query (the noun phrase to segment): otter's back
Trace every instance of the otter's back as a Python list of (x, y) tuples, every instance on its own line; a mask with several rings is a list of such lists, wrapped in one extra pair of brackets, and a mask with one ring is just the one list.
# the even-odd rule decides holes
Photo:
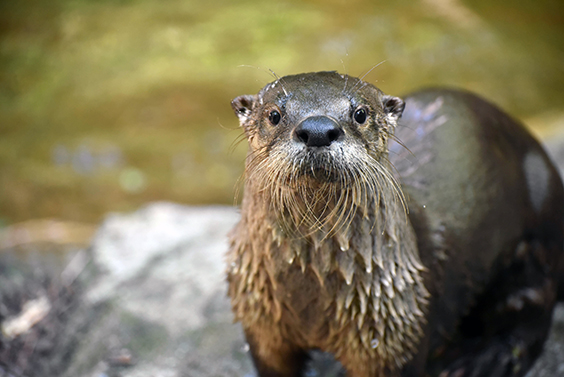
[(475, 295), (487, 284), (493, 269), (498, 268), (500, 256), (512, 256), (522, 240), (537, 239), (547, 251), (546, 259), (547, 268), (554, 270), (561, 256), (564, 207), (562, 183), (555, 168), (542, 148), (521, 125), (494, 106), (472, 94), (451, 90), (426, 90), (406, 97), (406, 107), (395, 133), (397, 141), (390, 146), (390, 159), (396, 169), (410, 204), (410, 217), (418, 237), (422, 260), (429, 270), (429, 288), (439, 299), (442, 331), (451, 331), (459, 315), (464, 314)]

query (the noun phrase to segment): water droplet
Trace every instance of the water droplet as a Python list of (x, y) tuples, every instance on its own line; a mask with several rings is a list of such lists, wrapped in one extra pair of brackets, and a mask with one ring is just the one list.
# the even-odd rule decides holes
[(246, 353), (250, 351), (250, 347), (248, 343), (245, 343), (243, 347), (242, 346), (242, 350), (245, 354)]
[(377, 348), (379, 344), (379, 340), (376, 338), (375, 338), (371, 340), (370, 345), (372, 349), (376, 349)]

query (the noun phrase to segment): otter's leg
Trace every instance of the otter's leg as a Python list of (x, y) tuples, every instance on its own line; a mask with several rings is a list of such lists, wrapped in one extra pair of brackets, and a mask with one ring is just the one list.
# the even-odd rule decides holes
[(308, 355), (306, 351), (295, 346), (271, 333), (266, 332), (262, 332), (262, 338), (258, 339), (258, 337), (254, 336), (252, 331), (248, 330), (245, 333), (247, 342), (249, 345), (252, 358), (259, 377), (301, 377), (308, 361)]
[(461, 341), (454, 347), (461, 355), (441, 373), (439, 377), (515, 377), (524, 375), (541, 352), (551, 324), (552, 312), (556, 299), (555, 281), (551, 272), (550, 257), (554, 250), (550, 252), (538, 242), (534, 241), (527, 242), (523, 241), (518, 247), (514, 257), (506, 267), (498, 270), (499, 272), (490, 283), (469, 314), (460, 322)]

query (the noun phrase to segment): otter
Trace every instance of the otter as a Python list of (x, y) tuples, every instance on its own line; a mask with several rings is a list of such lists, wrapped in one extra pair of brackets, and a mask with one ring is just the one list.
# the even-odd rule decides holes
[(462, 91), (442, 89), (420, 91), (403, 98), (388, 95), (361, 79), (333, 72), (317, 72), (282, 77), (265, 86), (258, 94), (235, 97), (231, 104), (248, 141), (241, 219), (231, 233), (227, 262), (228, 291), (236, 321), (241, 321), (259, 377), (301, 376), (304, 372), (311, 349), (333, 354), (350, 377), (433, 376), (523, 376), (541, 351), (550, 325), (564, 243), (564, 191), (558, 172), (539, 143), (520, 124), (493, 105), (475, 95)]

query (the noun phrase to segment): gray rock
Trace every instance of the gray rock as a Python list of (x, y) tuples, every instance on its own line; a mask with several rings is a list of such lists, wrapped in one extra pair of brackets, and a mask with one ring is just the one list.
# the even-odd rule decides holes
[[(89, 284), (84, 296), (85, 306), (106, 308), (87, 336), (100, 340), (97, 345), (87, 344), (83, 357), (68, 370), (67, 376), (75, 376), (77, 371), (88, 376), (121, 376), (125, 377), (164, 376), (244, 376), (252, 373), (252, 365), (246, 353), (246, 345), (239, 325), (233, 324), (224, 276), (224, 254), (227, 247), (227, 233), (238, 220), (237, 210), (227, 207), (187, 207), (170, 203), (154, 203), (132, 214), (110, 216), (101, 226), (90, 248), (97, 275)], [(87, 354), (100, 356), (96, 359), (88, 359)]]

